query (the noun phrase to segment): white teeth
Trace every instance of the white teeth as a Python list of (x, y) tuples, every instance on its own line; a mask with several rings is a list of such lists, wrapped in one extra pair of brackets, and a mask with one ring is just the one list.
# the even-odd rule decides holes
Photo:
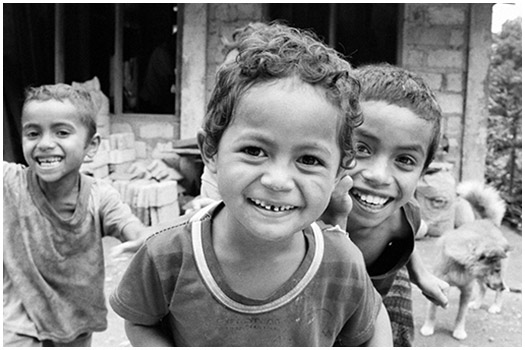
[(43, 157), (37, 159), (39, 163), (40, 166), (45, 168), (49, 167), (53, 167), (57, 165), (61, 162), (62, 158), (60, 157), (49, 157), (43, 158)]
[(290, 205), (278, 206), (272, 205), (257, 199), (251, 199), (256, 205), (270, 211), (278, 212), (287, 211), (295, 208), (295, 207)]
[(354, 195), (355, 195), (362, 201), (368, 204), (373, 205), (379, 206), (383, 205), (388, 201), (388, 197), (381, 197), (368, 194), (364, 194), (356, 191), (353, 191)]

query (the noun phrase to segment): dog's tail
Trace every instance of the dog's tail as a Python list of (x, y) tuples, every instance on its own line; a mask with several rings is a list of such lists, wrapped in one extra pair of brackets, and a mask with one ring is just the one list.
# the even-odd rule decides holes
[(469, 202), (474, 212), (476, 219), (489, 219), (497, 226), (501, 225), (506, 209), (506, 204), (496, 189), (488, 185), (486, 185), (480, 182), (472, 181), (466, 181), (458, 184), (457, 189), (458, 195)]

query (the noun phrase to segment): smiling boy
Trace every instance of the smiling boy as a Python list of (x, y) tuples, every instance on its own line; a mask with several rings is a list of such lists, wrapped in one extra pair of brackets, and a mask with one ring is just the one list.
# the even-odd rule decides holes
[(57, 84), (28, 89), (22, 112), (22, 149), (28, 166), (3, 162), (4, 219), (3, 224), (3, 306), (3, 346), (90, 346), (93, 331), (103, 331), (107, 326), (104, 290), (104, 262), (102, 235), (110, 235), (122, 240), (142, 240), (142, 235), (146, 235), (145, 229), (110, 184), (80, 174), (79, 170), (86, 157), (94, 157), (101, 139), (96, 132), (95, 111), (88, 91), (63, 84)]
[[(411, 279), (432, 302), (445, 307), (448, 299), (445, 294), (448, 284), (431, 274), (423, 264), (415, 249), (415, 237), (421, 222), (419, 208), (413, 196), (420, 177), (432, 161), (440, 140), (441, 111), (432, 91), (419, 76), (402, 68), (384, 64), (362, 66), (355, 71), (362, 87), (360, 98), (364, 121), (356, 130), (356, 166), (348, 171), (354, 182), (350, 192), (353, 202), (352, 210), (348, 216), (347, 229), (351, 239), (363, 253), (368, 271), (376, 288), (381, 294), (391, 317), (395, 346), (409, 346), (413, 337), (413, 324), (411, 310), (410, 285), (404, 276), (406, 264)], [(396, 275), (399, 289), (390, 294)]]
[(352, 129), (359, 121), (357, 102), (357, 82), (348, 72), (349, 65), (333, 51), (305, 32), (275, 24), (270, 35), (262, 28), (240, 42), (238, 58), (220, 68), (203, 129), (197, 137), (205, 164), (217, 178), (219, 192), (223, 200), (159, 229), (135, 255), (110, 301), (113, 310), (126, 319), (126, 333), (134, 346), (275, 346), (392, 345), (388, 317), (367, 275), (361, 253), (340, 229), (313, 222), (323, 213), (343, 172), (353, 159)]

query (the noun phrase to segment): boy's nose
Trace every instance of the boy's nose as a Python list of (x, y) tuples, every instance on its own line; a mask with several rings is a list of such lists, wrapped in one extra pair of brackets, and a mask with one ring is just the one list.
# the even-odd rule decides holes
[(363, 170), (362, 175), (365, 180), (377, 186), (382, 185), (388, 185), (392, 183), (392, 176), (391, 176), (388, 164), (386, 161), (376, 161), (372, 163), (374, 164), (369, 164), (367, 168)]
[(38, 143), (37, 147), (42, 150), (44, 150), (52, 148), (55, 146), (54, 140), (51, 135), (45, 134), (43, 134)]
[(290, 170), (286, 166), (282, 165), (271, 165), (270, 164), (261, 178), (261, 183), (266, 187), (274, 191), (285, 191), (290, 190), (293, 186), (293, 181), (290, 175)]

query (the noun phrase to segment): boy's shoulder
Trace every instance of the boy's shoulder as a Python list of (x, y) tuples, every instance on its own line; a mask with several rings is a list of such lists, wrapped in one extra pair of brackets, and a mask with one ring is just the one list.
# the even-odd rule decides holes
[(358, 256), (359, 258), (362, 254), (358, 247), (352, 242), (347, 232), (343, 230), (338, 226), (329, 225), (321, 221), (317, 221), (317, 223), (321, 229), (323, 233), (323, 238), (325, 242), (326, 248), (332, 256), (332, 257), (344, 260), (354, 260), (354, 257)]
[(29, 168), (25, 165), (11, 162), (3, 161), (3, 174), (4, 180), (7, 178), (12, 178), (26, 173), (28, 169)]
[(148, 248), (155, 251), (164, 250), (169, 250), (174, 248), (177, 246), (181, 247), (191, 243), (192, 220), (193, 214), (186, 214), (165, 222), (157, 224), (151, 227), (152, 233), (146, 240), (146, 244)]

